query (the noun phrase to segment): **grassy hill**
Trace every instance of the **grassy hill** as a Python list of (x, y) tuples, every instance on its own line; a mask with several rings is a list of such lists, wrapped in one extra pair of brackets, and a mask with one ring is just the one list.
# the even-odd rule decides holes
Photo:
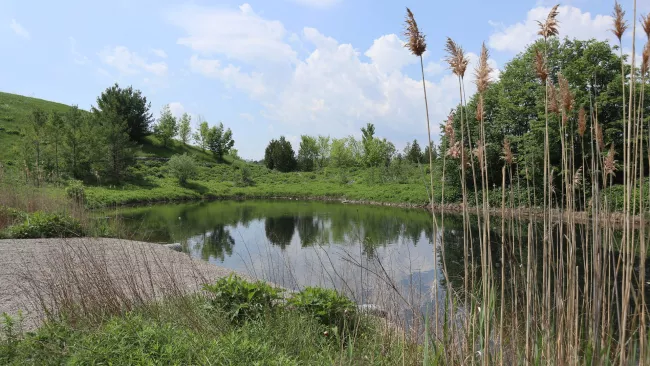
[[(16, 161), (16, 149), (21, 145), (21, 133), (22, 127), (28, 120), (33, 110), (40, 109), (48, 113), (53, 112), (66, 113), (71, 107), (64, 104), (19, 95), (0, 92), (0, 162)], [(156, 137), (152, 136), (148, 136), (140, 147), (140, 150), (137, 155), (143, 157), (161, 157), (168, 158), (176, 154), (187, 153), (193, 155), (199, 160), (210, 161), (214, 160), (211, 154), (193, 146), (184, 145), (178, 141), (173, 141), (170, 146), (164, 147)]]

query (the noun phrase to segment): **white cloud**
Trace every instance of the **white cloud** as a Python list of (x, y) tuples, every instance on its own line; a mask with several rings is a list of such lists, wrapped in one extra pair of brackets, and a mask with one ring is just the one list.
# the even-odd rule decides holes
[(290, 0), (295, 3), (312, 7), (319, 8), (326, 8), (336, 4), (340, 2), (340, 0)]
[[(506, 26), (501, 23), (492, 21), (488, 22), (495, 28), (495, 32), (489, 37), (489, 46), (499, 51), (519, 52), (524, 50), (526, 46), (532, 43), (539, 37), (537, 34), (539, 27), (537, 22), (546, 19), (551, 7), (538, 6), (530, 10), (527, 14), (526, 20), (510, 25)], [(589, 12), (582, 12), (579, 8), (571, 6), (562, 6), (558, 8), (559, 14), (558, 16), (560, 37), (567, 36), (571, 38), (586, 39), (595, 38), (602, 41), (610, 41), (616, 37), (609, 31), (612, 25), (612, 17), (608, 15), (603, 15), (597, 14), (593, 15)]]
[(12, 30), (13, 30), (15, 34), (21, 37), (26, 39), (30, 39), (30, 33), (20, 24), (14, 19), (12, 19), (10, 25), (9, 25)]
[(204, 55), (225, 55), (229, 58), (250, 63), (264, 63), (273, 62), (290, 63), (296, 60), (296, 52), (284, 41), (288, 36), (287, 32), (281, 22), (263, 19), (255, 13), (249, 4), (242, 4), (237, 11), (228, 9), (199, 7), (190, 5), (176, 9), (168, 14), (169, 20), (184, 30), (188, 34), (178, 39), (177, 43), (189, 47), (193, 50)]
[(373, 64), (374, 64), (383, 72), (400, 71), (404, 66), (418, 62), (418, 58), (413, 56), (404, 46), (405, 42), (399, 39), (397, 35), (393, 34), (385, 35), (375, 40), (370, 48), (366, 51), (365, 55), (371, 59)]
[(155, 55), (161, 58), (167, 58), (167, 55), (165, 51), (161, 49), (151, 49), (151, 52)]
[(240, 71), (240, 68), (232, 65), (223, 66), (219, 60), (209, 59), (203, 59), (193, 54), (190, 60), (190, 69), (205, 76), (219, 79), (227, 85), (233, 87), (249, 92), (252, 96), (261, 96), (267, 91), (262, 80), (261, 74), (257, 73), (248, 74)]
[(168, 69), (166, 62), (150, 62), (133, 52), (130, 52), (125, 46), (117, 46), (113, 48), (106, 47), (98, 54), (102, 62), (107, 65), (111, 66), (117, 70), (122, 74), (129, 75), (133, 75), (141, 73), (143, 71), (158, 76), (166, 76)]
[[(426, 128), (421, 76), (418, 72), (412, 76), (406, 74), (406, 66), (420, 61), (403, 48), (404, 42), (397, 35), (389, 34), (377, 38), (367, 50), (361, 52), (349, 44), (343, 44), (313, 28), (304, 28), (301, 34), (294, 37), (271, 37), (270, 41), (281, 55), (269, 60), (268, 55), (260, 56), (263, 65), (248, 59), (253, 56), (232, 45), (224, 45), (213, 39), (210, 48), (201, 48), (190, 42), (184, 44), (197, 52), (189, 60), (189, 70), (220, 81), (245, 93), (262, 106), (261, 114), (270, 133), (296, 137), (305, 134), (329, 134), (336, 137), (359, 133), (359, 128), (369, 122), (377, 126), (378, 135), (389, 137), (398, 145), (417, 136), (424, 136)], [(433, 133), (437, 132), (440, 124), (459, 99), (457, 79), (449, 73), (442, 75), (446, 67), (440, 62), (428, 62), (426, 75), (439, 75), (437, 82), (426, 80)], [(228, 23), (234, 26), (226, 31), (235, 34), (249, 34), (245, 24)], [(466, 82), (468, 97), (475, 90), (471, 75)], [(205, 14), (230, 13), (226, 10), (203, 9)], [(200, 55), (204, 50), (219, 53), (219, 57)], [(255, 15), (255, 21), (264, 24), (270, 22)], [(475, 62), (477, 58), (475, 54), (469, 54), (470, 61)], [(297, 49), (308, 54), (299, 58)], [(276, 23), (276, 28), (284, 30), (282, 23)], [(249, 119), (247, 114), (239, 114), (242, 119)], [(290, 61), (290, 66), (278, 61)], [(193, 30), (183, 26), (187, 33)], [(491, 59), (491, 65), (497, 66)], [(493, 76), (498, 77), (498, 70)]]
[(171, 112), (175, 117), (179, 118), (183, 115), (182, 114), (186, 112), (185, 107), (179, 102), (173, 102), (168, 104)]
[(80, 65), (84, 65), (88, 63), (89, 61), (87, 57), (79, 52), (76, 47), (77, 43), (76, 44), (76, 39), (72, 37), (69, 37), (70, 51), (73, 57), (73, 61), (77, 64)]

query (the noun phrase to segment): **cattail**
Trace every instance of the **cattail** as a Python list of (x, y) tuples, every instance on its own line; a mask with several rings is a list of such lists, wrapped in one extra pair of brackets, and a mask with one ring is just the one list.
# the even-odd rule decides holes
[(610, 30), (616, 35), (620, 43), (623, 35), (628, 27), (627, 23), (624, 18), (625, 12), (617, 1), (615, 3), (614, 11), (612, 15), (614, 19), (614, 28)]
[(616, 170), (617, 170), (616, 165), (616, 161), (614, 160), (615, 152), (614, 148), (614, 144), (612, 143), (609, 151), (605, 159), (603, 168), (605, 173), (608, 175), (613, 175)]
[(448, 36), (445, 49), (449, 55), (444, 59), (449, 65), (453, 73), (463, 79), (469, 61), (466, 57), (462, 48), (450, 38)]
[(509, 166), (513, 164), (514, 159), (509, 140), (505, 137), (503, 144), (503, 158), (504, 160)]
[(478, 98), (478, 101), (476, 109), (476, 120), (481, 122), (484, 111), (484, 106), (483, 108), (484, 103), (483, 98)]
[(489, 56), (489, 52), (485, 44), (483, 42), (481, 53), (478, 64), (475, 70), (475, 75), (476, 79), (475, 82), (477, 86), (477, 91), (482, 94), (487, 88), (490, 82), (490, 74), (493, 70), (488, 63)]
[(578, 120), (578, 134), (583, 138), (586, 131), (586, 112), (584, 108), (579, 109)]
[(545, 83), (547, 79), (548, 75), (548, 71), (547, 71), (545, 59), (542, 53), (539, 49), (536, 50), (535, 59), (535, 66), (537, 74), (537, 75), (543, 83)]
[(549, 107), (549, 111), (552, 113), (558, 114), (560, 110), (559, 107), (558, 103), (557, 92), (555, 87), (553, 83), (552, 82), (548, 84), (548, 91)]
[(597, 143), (597, 146), (600, 152), (604, 149), (604, 143), (602, 129), (599, 123), (596, 121), (594, 126), (595, 132), (595, 136), (594, 136)]
[(644, 30), (649, 41), (650, 41), (650, 14), (646, 14), (645, 16), (641, 16), (641, 23)]
[(418, 26), (414, 18), (412, 11), (407, 7), (407, 13), (405, 21), (405, 30), (404, 34), (408, 40), (405, 45), (411, 52), (413, 54), (417, 56), (421, 56), (426, 50), (426, 46), (425, 35), (420, 31)]
[(540, 27), (540, 31), (537, 33), (542, 36), (545, 40), (551, 37), (559, 34), (558, 30), (558, 26), (557, 15), (559, 14), (558, 10), (559, 4), (558, 4), (553, 7), (549, 13), (545, 22), (544, 23), (537, 21)]
[(569, 86), (568, 80), (564, 76), (561, 72), (558, 76), (558, 79), (560, 91), (560, 98), (562, 102), (562, 106), (564, 114), (562, 120), (563, 125), (566, 124), (566, 119), (568, 118), (568, 114), (572, 111), (574, 99)]

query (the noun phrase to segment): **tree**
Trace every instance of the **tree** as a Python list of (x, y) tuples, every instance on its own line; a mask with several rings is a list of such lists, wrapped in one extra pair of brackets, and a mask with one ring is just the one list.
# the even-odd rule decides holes
[(59, 158), (61, 147), (63, 133), (64, 127), (64, 122), (62, 116), (57, 112), (51, 112), (48, 119), (46, 127), (48, 138), (48, 142), (51, 152), (53, 159), (53, 169), (58, 179), (60, 176), (60, 169)]
[(204, 120), (202, 116), (199, 116), (198, 119), (199, 125), (196, 131), (193, 136), (194, 141), (198, 144), (200, 148), (204, 151), (207, 149), (210, 132), (209, 124)]
[(367, 155), (368, 155), (370, 147), (370, 145), (372, 142), (374, 138), (375, 128), (373, 124), (368, 122), (365, 128), (361, 127), (362, 135), (362, 144), (364, 148), (366, 156)]
[(222, 160), (224, 155), (228, 154), (234, 145), (234, 141), (232, 137), (232, 131), (228, 129), (224, 131), (224, 127), (223, 123), (220, 123), (219, 126), (214, 126), (209, 130), (208, 137), (208, 146), (209, 150), (213, 152), (214, 156)]
[(91, 126), (88, 122), (90, 116), (86, 114), (82, 114), (82, 111), (76, 106), (72, 106), (63, 117), (64, 123), (64, 131), (62, 137), (62, 155), (66, 171), (76, 179), (81, 179), (89, 173), (90, 169), (90, 151), (92, 144), (90, 140), (97, 137), (91, 132)]
[(35, 181), (38, 187), (40, 186), (43, 170), (43, 153), (45, 142), (47, 118), (48, 118), (46, 113), (40, 109), (33, 110), (31, 115), (23, 129), (23, 135), (25, 140), (25, 144), (23, 144), (23, 156), (26, 167), (29, 171), (35, 173)]
[(169, 143), (178, 132), (179, 128), (177, 120), (172, 114), (168, 104), (162, 107), (158, 124), (154, 126), (154, 133), (160, 138), (163, 143), (163, 146), (167, 147)]
[(184, 145), (187, 144), (191, 135), (191, 117), (188, 113), (184, 113), (181, 118), (179, 126), (179, 130), (178, 134), (180, 138), (180, 139)]
[(270, 169), (274, 169), (283, 172), (289, 172), (295, 170), (297, 163), (294, 151), (289, 141), (286, 140), (284, 136), (283, 136), (278, 140), (273, 139), (268, 145), (265, 151), (265, 165)]
[(316, 138), (305, 135), (301, 135), (301, 141), (297, 159), (298, 168), (302, 171), (313, 171), (315, 165), (318, 159), (318, 146)]
[(330, 156), (331, 146), (330, 142), (330, 138), (328, 135), (327, 137), (319, 135), (318, 138), (318, 147), (319, 167), (321, 168), (325, 167), (329, 160)]
[(135, 90), (130, 86), (124, 89), (120, 88), (117, 83), (106, 89), (97, 99), (97, 107), (92, 107), (92, 112), (96, 114), (110, 111), (116, 116), (125, 122), (127, 126), (126, 130), (132, 141), (141, 142), (149, 133), (150, 126), (153, 121), (153, 116), (150, 112), (150, 104), (139, 90)]
[(101, 172), (112, 180), (118, 183), (122, 181), (126, 173), (127, 168), (135, 163), (135, 144), (130, 138), (128, 131), (128, 124), (116, 111), (108, 110), (94, 117), (98, 119), (95, 123), (97, 126), (96, 133), (99, 138), (97, 146), (93, 150), (95, 153), (93, 159), (95, 170)]
[(426, 162), (430, 159), (428, 155), (424, 156), (422, 151), (417, 140), (414, 140), (412, 144), (408, 144), (407, 147), (404, 151), (405, 159), (415, 164)]
[(190, 156), (186, 154), (181, 155), (177, 154), (172, 156), (167, 164), (168, 168), (170, 172), (178, 181), (180, 185), (185, 185), (188, 179), (195, 177), (197, 172), (197, 168), (195, 160)]

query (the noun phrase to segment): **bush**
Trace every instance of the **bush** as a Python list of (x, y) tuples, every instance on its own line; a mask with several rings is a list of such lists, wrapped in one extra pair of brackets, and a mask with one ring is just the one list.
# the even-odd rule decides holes
[(244, 187), (253, 186), (254, 184), (252, 177), (251, 169), (247, 166), (245, 165), (241, 167), (240, 168), (237, 174), (236, 181), (237, 185)]
[(7, 231), (9, 237), (17, 239), (32, 238), (78, 237), (83, 236), (84, 231), (79, 221), (69, 216), (57, 214), (40, 212), (27, 215), (25, 221), (21, 224), (9, 227)]
[(350, 329), (353, 324), (351, 321), (356, 313), (356, 308), (355, 303), (345, 296), (340, 294), (334, 290), (316, 287), (308, 287), (303, 290), (292, 295), (287, 301), (288, 305), (298, 310), (312, 315), (323, 325), (333, 330), (334, 334), (346, 332)]
[(275, 288), (264, 282), (260, 281), (253, 283), (246, 281), (235, 275), (231, 274), (229, 277), (220, 279), (213, 285), (205, 285), (204, 289), (214, 295), (211, 301), (212, 305), (226, 312), (232, 321), (239, 322), (252, 319), (259, 319), (265, 312), (270, 311), (281, 297), (281, 289)]
[(65, 190), (67, 196), (72, 199), (79, 204), (83, 204), (85, 200), (85, 191), (84, 186), (82, 181), (76, 180), (71, 180)]
[(192, 157), (186, 154), (181, 155), (176, 155), (172, 156), (168, 163), (168, 168), (171, 174), (176, 178), (177, 178), (180, 185), (184, 185), (188, 179), (196, 177), (197, 172), (197, 168), (196, 163)]

